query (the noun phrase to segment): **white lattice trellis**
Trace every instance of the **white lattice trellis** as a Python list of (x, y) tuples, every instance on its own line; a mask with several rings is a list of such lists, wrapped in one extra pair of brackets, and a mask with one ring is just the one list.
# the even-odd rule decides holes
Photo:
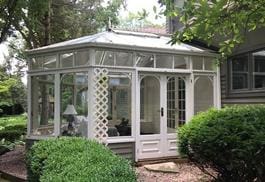
[(108, 128), (107, 126), (108, 122), (107, 118), (108, 114), (108, 70), (104, 68), (95, 68), (94, 71), (94, 79), (93, 77), (94, 85), (94, 106), (93, 110), (94, 122), (94, 138), (100, 142), (101, 143), (105, 143), (107, 146), (107, 140), (108, 134), (107, 132)]

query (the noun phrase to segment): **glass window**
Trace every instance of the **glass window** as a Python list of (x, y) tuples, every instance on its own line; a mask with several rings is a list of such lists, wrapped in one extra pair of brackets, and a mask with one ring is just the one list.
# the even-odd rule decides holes
[(131, 136), (131, 76), (128, 74), (111, 73), (109, 74), (108, 99), (108, 136), (110, 137), (121, 136)]
[(116, 55), (116, 64), (114, 65), (119, 66), (127, 66), (132, 67), (133, 65), (133, 55), (132, 53), (122, 52), (117, 52)]
[(31, 105), (32, 109), (31, 132), (32, 135), (41, 135), (43, 136), (54, 135), (54, 75), (44, 75), (40, 76), (34, 76), (32, 77), (31, 86)]
[(265, 88), (265, 51), (263, 51), (265, 50), (253, 53), (254, 65), (254, 88)]
[(142, 53), (137, 53), (136, 58), (136, 66), (139, 67), (154, 67), (154, 55), (150, 54)]
[(191, 68), (189, 66), (189, 58), (188, 56), (184, 56), (178, 55), (179, 56), (174, 56), (174, 68), (177, 69), (187, 69)]
[(96, 65), (105, 65), (114, 66), (114, 53), (111, 51), (105, 51), (97, 50), (96, 53), (95, 57), (95, 61)]
[(74, 53), (64, 53), (66, 54), (61, 54), (60, 57), (60, 66), (63, 68), (68, 67), (72, 67), (74, 66), (73, 62), (74, 64)]
[(231, 60), (232, 68), (232, 89), (247, 89), (248, 87), (248, 55), (244, 55), (236, 57), (235, 57)]
[(57, 57), (56, 59), (56, 55), (52, 55), (54, 56), (47, 56), (43, 57), (43, 68), (45, 69), (49, 69), (56, 68), (57, 67), (56, 63)]
[(89, 50), (84, 50), (86, 51), (77, 51), (75, 55), (75, 66), (79, 66), (88, 65), (90, 64), (89, 57), (90, 57)]
[(173, 67), (173, 56), (167, 55), (156, 55), (156, 67), (159, 68), (167, 68), (172, 69)]
[(61, 101), (61, 128), (60, 126), (61, 135), (66, 136), (87, 136), (87, 124), (88, 122), (87, 117), (88, 109), (87, 102), (88, 96), (87, 98), (88, 80), (88, 76), (86, 72), (79, 72), (77, 73), (73, 73), (61, 74), (61, 97), (60, 95)]
[(203, 57), (196, 56), (192, 56), (193, 68), (193, 70), (203, 70)]
[(204, 69), (207, 70), (211, 70), (209, 71), (215, 70), (216, 67), (214, 58), (206, 57), (204, 57)]
[(34, 70), (39, 70), (43, 68), (43, 57), (34, 57), (36, 58), (32, 58), (31, 61), (31, 69)]

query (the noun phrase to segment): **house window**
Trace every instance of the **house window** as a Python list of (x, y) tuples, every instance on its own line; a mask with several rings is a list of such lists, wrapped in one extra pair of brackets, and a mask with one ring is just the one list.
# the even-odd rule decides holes
[(248, 87), (248, 77), (249, 73), (248, 60), (248, 55), (241, 55), (243, 56), (236, 57), (232, 59), (232, 88), (235, 89), (247, 89)]
[(257, 51), (238, 56), (232, 58), (230, 63), (231, 69), (230, 67), (231, 73), (231, 90), (249, 90), (247, 91), (258, 90), (264, 88), (265, 88), (265, 50), (260, 50), (262, 51)]
[(254, 71), (253, 76), (254, 76), (253, 80), (254, 84), (254, 88), (258, 89), (260, 88), (264, 88), (265, 86), (265, 50), (253, 53), (254, 65)]

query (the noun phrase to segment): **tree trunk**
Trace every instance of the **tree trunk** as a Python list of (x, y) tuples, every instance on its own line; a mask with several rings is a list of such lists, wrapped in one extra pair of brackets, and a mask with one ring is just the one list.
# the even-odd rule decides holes
[(47, 11), (44, 17), (44, 39), (43, 46), (49, 45), (51, 42), (51, 38), (50, 34), (51, 30), (51, 22), (50, 24), (51, 20), (51, 1), (53, 0), (48, 0), (48, 6)]

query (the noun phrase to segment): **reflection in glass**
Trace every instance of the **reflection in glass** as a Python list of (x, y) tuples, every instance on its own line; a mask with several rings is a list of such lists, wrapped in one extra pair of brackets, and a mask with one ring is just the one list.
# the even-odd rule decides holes
[[(75, 73), (61, 74), (61, 97), (60, 95), (61, 101), (61, 135), (66, 136), (87, 136), (87, 114), (88, 110), (87, 105), (87, 96), (88, 82), (87, 73), (85, 72), (77, 72), (79, 73)], [(70, 105), (74, 111), (75, 109), (76, 113), (71, 115), (72, 121), (69, 120), (69, 115), (65, 114)], [(69, 128), (69, 122), (72, 122), (73, 128)]]
[(150, 54), (142, 53), (137, 53), (136, 58), (136, 66), (139, 67), (154, 67), (154, 55)]
[(235, 89), (244, 89), (248, 88), (248, 55), (244, 55), (242, 56), (236, 57), (231, 60), (232, 68), (232, 88)]
[(57, 60), (55, 55), (53, 56), (45, 56), (43, 59), (43, 68), (46, 69), (56, 68), (57, 64), (56, 66), (56, 60)]
[(131, 77), (129, 74), (117, 73), (110, 73), (109, 76), (109, 83), (108, 90), (109, 88), (108, 99), (108, 133), (109, 137), (122, 136), (131, 136)]
[(32, 96), (31, 94), (32, 114), (32, 119), (31, 124), (32, 122), (31, 131), (32, 135), (54, 135), (54, 75), (44, 75), (40, 76), (33, 76), (31, 82), (31, 90)]
[(60, 65), (62, 68), (69, 67), (73, 67), (74, 65), (74, 53), (64, 53), (66, 54), (61, 54), (60, 57)]
[(254, 87), (257, 88), (265, 88), (265, 51), (263, 51), (265, 50), (253, 53), (254, 61)]

